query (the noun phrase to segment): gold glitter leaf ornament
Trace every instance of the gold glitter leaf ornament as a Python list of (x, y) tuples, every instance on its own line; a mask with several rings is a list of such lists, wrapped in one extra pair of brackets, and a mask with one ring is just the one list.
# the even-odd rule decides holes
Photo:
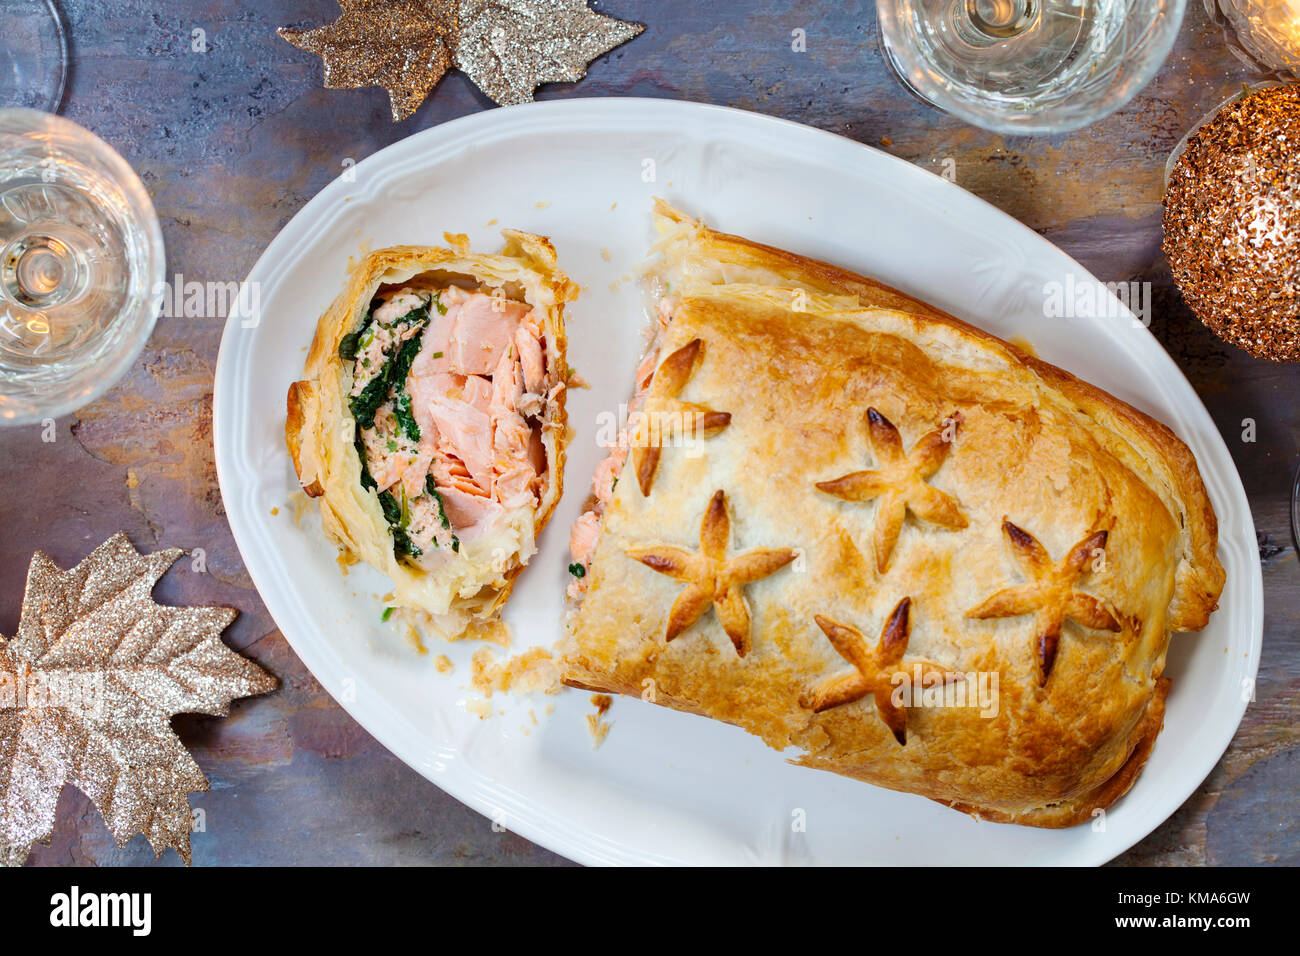
[(485, 94), (502, 106), (532, 101), (534, 87), (547, 82), (575, 82), (585, 75), (587, 63), (639, 34), (645, 27), (593, 12), (585, 0), (339, 0), (342, 14), (332, 25), (306, 30), (279, 29), (278, 33), (292, 44), (323, 58), (326, 88), (381, 86), (389, 92), (394, 122), (409, 117), (433, 89), (450, 66), (465, 72)]
[(39, 551), (32, 557), (16, 636), (0, 640), (0, 863), (20, 866), (34, 842), (49, 843), (61, 790), (70, 783), (94, 802), (119, 847), (143, 832), (157, 856), (172, 846), (187, 864), (190, 860), (191, 810), (187, 794), (208, 791), (208, 781), (170, 726), (170, 717), (181, 712), (224, 716), (232, 699), (275, 690), (277, 679), (227, 647), (219, 636), (238, 612), (218, 607), (173, 607), (156, 604), (150, 595), (156, 582), (183, 552), (172, 548), (142, 556), (119, 532), (66, 572)]

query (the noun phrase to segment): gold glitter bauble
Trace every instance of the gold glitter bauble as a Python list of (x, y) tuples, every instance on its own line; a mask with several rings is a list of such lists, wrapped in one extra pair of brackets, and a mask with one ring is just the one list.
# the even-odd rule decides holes
[(450, 66), (465, 72), (485, 94), (502, 106), (532, 101), (534, 87), (547, 82), (575, 82), (584, 76), (589, 62), (640, 33), (645, 27), (591, 11), (586, 0), (338, 0), (343, 14), (333, 24), (309, 30), (279, 29), (278, 33), (292, 44), (323, 58), (326, 88), (381, 86), (389, 92), (394, 122), (409, 117), (433, 89)]
[(1300, 86), (1278, 86), (1247, 93), (1224, 108), (1192, 136), (1171, 171), (1164, 201), (1164, 248), (1176, 284), (1193, 313), (1219, 336), (1256, 356), (1279, 361), (1300, 361)]
[(16, 636), (0, 640), (0, 864), (21, 865), (34, 842), (49, 843), (61, 790), (70, 783), (94, 802), (119, 847), (143, 832), (157, 855), (170, 846), (189, 864), (192, 817), (187, 794), (208, 791), (208, 782), (171, 727), (170, 717), (181, 712), (225, 716), (230, 700), (276, 689), (276, 679), (226, 646), (219, 635), (238, 613), (229, 608), (160, 606), (152, 600), (152, 586), (183, 552), (169, 549), (141, 556), (119, 532), (66, 572), (37, 551), (31, 562)]

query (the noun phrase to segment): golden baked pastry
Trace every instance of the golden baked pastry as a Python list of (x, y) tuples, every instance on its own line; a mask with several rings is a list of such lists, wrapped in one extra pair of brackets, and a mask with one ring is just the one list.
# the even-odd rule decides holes
[[(661, 203), (653, 279), (661, 289), (659, 329), (637, 377), (629, 444), (657, 435), (654, 469), (638, 468), (645, 455), (617, 447), (597, 472), (593, 505), (573, 529), (575, 609), (563, 647), (566, 683), (629, 695), (739, 725), (778, 749), (797, 748), (795, 763), (922, 795), (989, 820), (1055, 828), (1086, 821), (1132, 786), (1161, 727), (1169, 681), (1162, 675), (1170, 634), (1204, 627), (1225, 581), (1216, 553), (1216, 520), (1191, 453), (1169, 429), (1106, 393), (979, 329), (866, 278), (709, 229)], [(712, 409), (729, 413), (725, 427), (701, 428)]]
[(558, 267), (553, 246), (543, 237), (506, 229), (504, 249), (497, 255), (473, 255), (464, 236), (445, 235), (450, 248), (396, 247), (371, 252), (354, 268), (346, 287), (319, 321), (301, 380), (290, 385), (287, 402), (286, 439), (302, 489), (320, 502), (323, 531), (348, 557), (366, 562), (394, 580), (392, 600), (414, 626), (442, 637), (489, 636), (499, 625), (497, 616), (561, 494), (566, 436), (564, 303), (577, 293)]

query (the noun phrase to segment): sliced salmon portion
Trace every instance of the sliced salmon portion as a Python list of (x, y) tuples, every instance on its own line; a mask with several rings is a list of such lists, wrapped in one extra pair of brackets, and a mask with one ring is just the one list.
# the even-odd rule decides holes
[(401, 482), (408, 499), (415, 499), (426, 492), (426, 479), (429, 473), (430, 467), (437, 452), (436, 443), (436, 435), (432, 428), (422, 431), (417, 454), (402, 472)]
[(378, 467), (372, 469), (371, 476), (376, 484), (376, 491), (381, 492), (386, 491), (401, 480), (406, 468), (406, 460), (396, 455), (390, 455), (383, 460)]
[(526, 304), (481, 293), (462, 293), (454, 299), (457, 308), (452, 328), (448, 354), (452, 369), (463, 374), (490, 374), (513, 340), (515, 328), (530, 309)]
[(434, 427), (428, 408), (434, 398), (443, 398), (459, 394), (465, 383), (465, 377), (452, 371), (450, 361), (447, 356), (453, 322), (450, 311), (445, 316), (431, 306), (429, 323), (425, 329), (419, 350), (412, 364), (406, 383), (406, 392), (410, 397), (413, 417), (423, 432)]
[(439, 313), (436, 308), (431, 308), (429, 321), (421, 341), (421, 349), (412, 365), (411, 374), (415, 377), (425, 377), (432, 374), (454, 371), (448, 354), (455, 318), (450, 310), (445, 314)]
[(466, 377), (446, 372), (434, 373), (421, 377), (416, 377), (414, 371), (408, 379), (406, 392), (410, 398), (412, 415), (420, 429), (423, 438), (425, 432), (436, 431), (430, 408), (435, 399), (454, 399), (463, 393)]
[(393, 439), (392, 410), (391, 403), (386, 403), (376, 411), (374, 426), (363, 430), (361, 434), (371, 476), (380, 492), (387, 490), (401, 479), (410, 461), (409, 448)]
[(527, 392), (539, 395), (545, 392), (545, 365), (539, 330), (534, 330), (528, 322), (522, 322), (515, 331), (514, 341), (523, 375), (523, 384)]
[(489, 414), (494, 390), (493, 380), (479, 375), (472, 375), (465, 378), (461, 397), (464, 402), (485, 414)]
[(522, 375), (513, 349), (508, 348), (500, 357), (492, 373), (489, 406), (493, 414), (516, 410), (519, 399), (523, 395)]
[(570, 536), (570, 548), (572, 559), (575, 563), (581, 564), (585, 567), (589, 565), (600, 533), (600, 517), (593, 511), (587, 511), (578, 518), (571, 527)]
[(478, 526), (488, 518), (498, 512), (501, 506), (487, 497), (469, 493), (455, 486), (440, 486), (439, 492), (443, 500), (445, 511), (452, 526), (457, 529), (471, 529)]
[(435, 459), (432, 472), (437, 486), (440, 490), (455, 489), (467, 495), (490, 499), (490, 494), (476, 484), (461, 461), (453, 456), (443, 455)]
[(621, 472), (628, 454), (628, 443), (624, 441), (613, 447), (606, 456), (598, 465), (593, 475), (592, 488), (597, 500), (602, 506), (607, 504), (612, 499), (616, 480)]
[[(426, 555), (436, 540), (448, 544), (453, 530), (462, 537), (488, 525), (505, 509), (532, 505), (540, 497), (538, 477), (545, 473), (546, 455), (539, 430), (546, 403), (557, 400), (561, 382), (546, 391), (547, 369), (539, 314), (523, 303), (453, 286), (438, 291), (404, 387), (419, 433), (417, 443), (395, 418), (393, 397), (377, 412), (376, 427), (363, 435), (368, 466), (381, 491), (399, 485), (411, 505), (411, 538)], [(375, 341), (365, 343), (379, 363), (400, 339), (421, 329), (385, 326), (426, 301), (431, 291), (402, 288), (376, 307)], [(442, 529), (435, 498), (427, 492), (430, 477), (441, 498), (451, 529)]]
[(425, 304), (424, 300), (407, 287), (391, 296), (374, 312), (373, 317), (376, 322), (385, 325), (390, 325), (411, 311)]
[(445, 453), (454, 453), (463, 463), (477, 485), (490, 491), (492, 479), (492, 423), (488, 415), (463, 401), (456, 401), (443, 398), (434, 398), (428, 407), (438, 434), (439, 450)]
[(493, 426), (492, 450), (493, 454), (494, 496), (509, 508), (528, 503), (536, 473), (532, 467), (530, 457), (532, 430), (518, 410), (523, 391), (520, 368), (513, 348), (504, 352), (493, 374), (491, 399), (489, 410)]

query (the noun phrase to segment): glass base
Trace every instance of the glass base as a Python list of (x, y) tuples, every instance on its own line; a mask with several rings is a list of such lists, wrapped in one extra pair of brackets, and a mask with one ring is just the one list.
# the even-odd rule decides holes
[(4, 0), (4, 42), (0, 49), (0, 107), (23, 107), (51, 113), (57, 112), (62, 104), (67, 72), (67, 42), (63, 22), (52, 0)]
[(896, 79), (903, 88), (917, 100), (942, 112), (946, 112), (943, 108), (920, 92), (909, 79), (889, 41), (878, 17), (877, 22), (878, 44), (883, 58)]

